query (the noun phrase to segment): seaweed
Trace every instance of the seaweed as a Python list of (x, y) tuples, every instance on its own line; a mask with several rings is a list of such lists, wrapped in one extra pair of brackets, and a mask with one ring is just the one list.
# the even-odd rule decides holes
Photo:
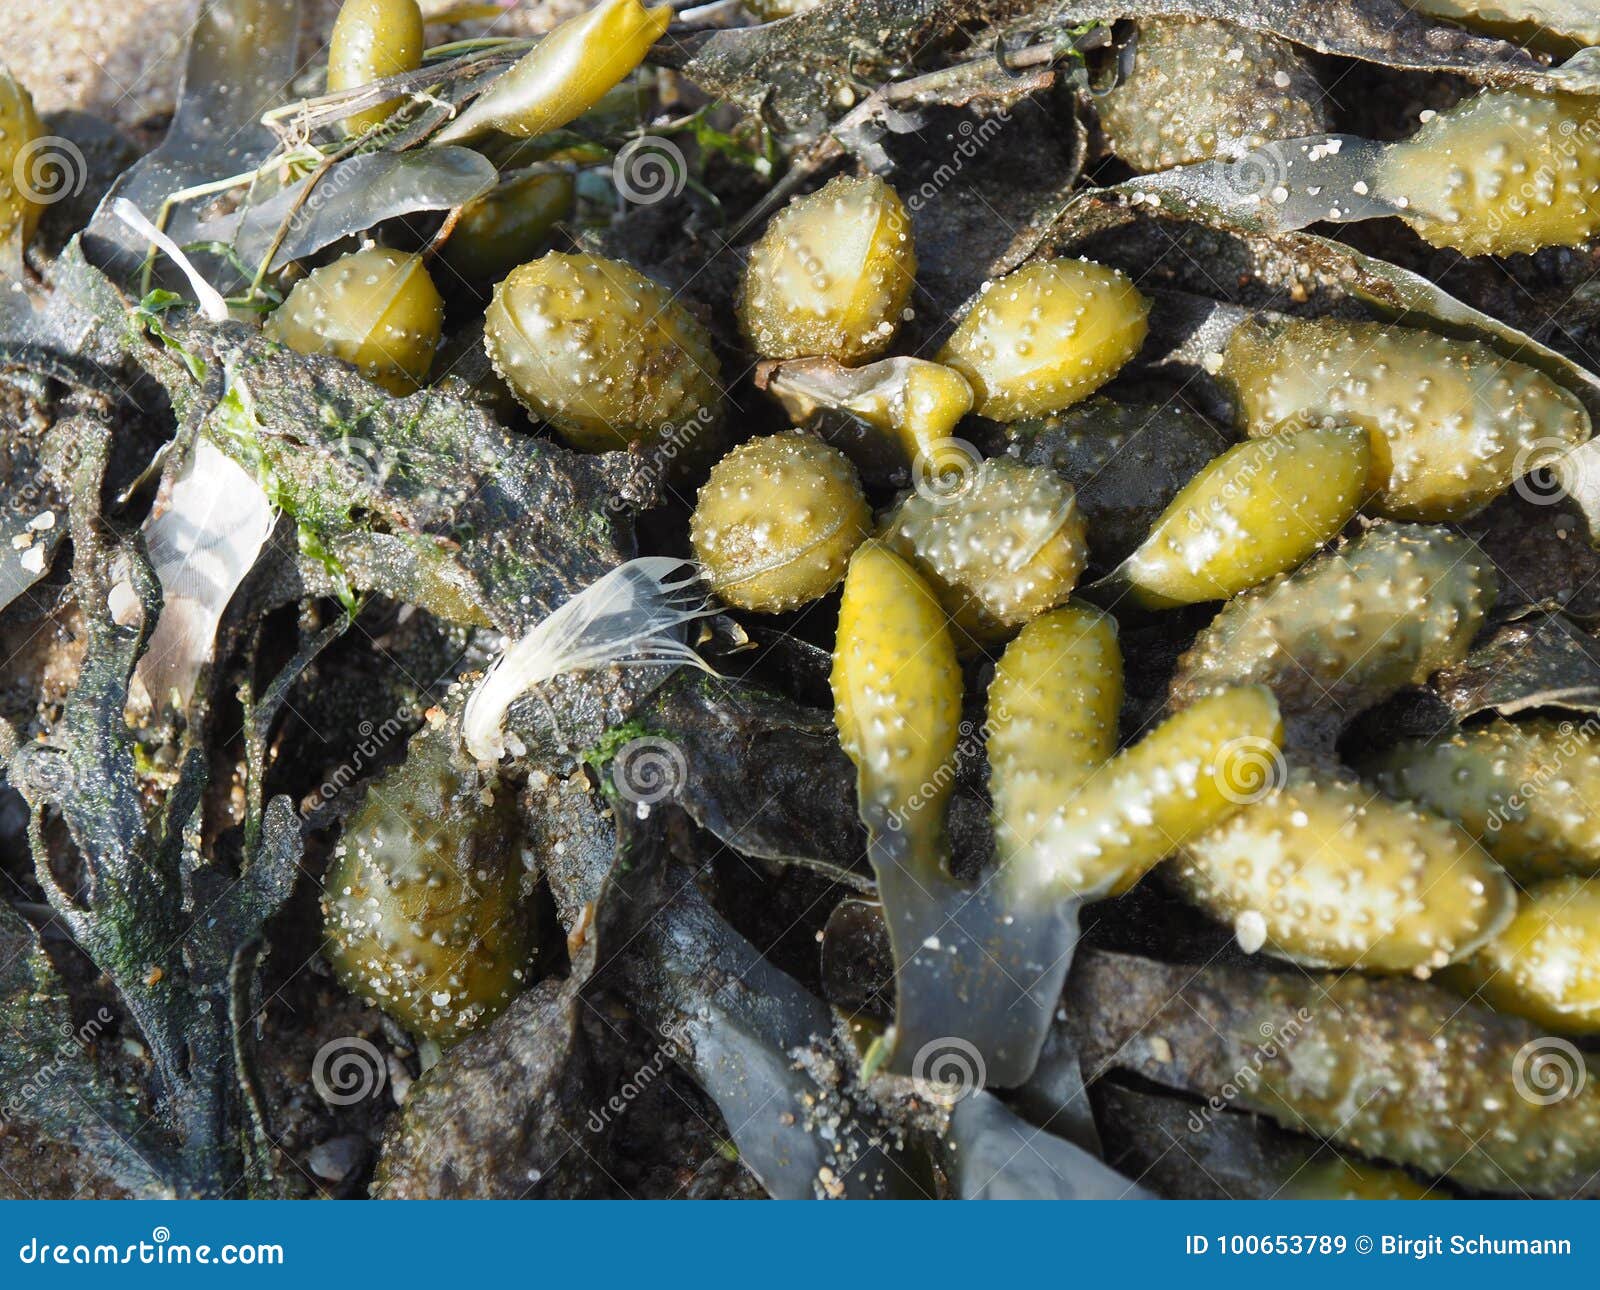
[(259, 119), (278, 102), (295, 73), (299, 0), (207, 0), (191, 34), (182, 86), (173, 120), (161, 145), (132, 166), (111, 188), (84, 236), (89, 262), (123, 280), (137, 270), (145, 258), (146, 245), (110, 211), (118, 197), (130, 202), (182, 244), (203, 239), (200, 210), (187, 204), (176, 207), (169, 221), (163, 218), (172, 195), (260, 167), (274, 151), (278, 139)]
[(1489, 85), (1600, 93), (1596, 62), (1588, 56), (1561, 69), (1550, 69), (1544, 59), (1518, 44), (1466, 30), (1451, 23), (1435, 21), (1400, 0), (1328, 0), (1311, 6), (1295, 0), (1048, 0), (1005, 28), (1033, 32), (1055, 26), (1166, 16), (1216, 18), (1272, 34), (1317, 52), (1377, 63), (1390, 67), (1452, 73)]
[[(113, 558), (120, 553), (150, 623), (159, 604), (154, 576), (141, 553), (110, 542), (100, 527), (99, 500), (109, 442), (106, 426), (80, 423), (70, 511), (77, 584), (90, 638), (81, 673), (48, 743), (19, 746), (11, 756), (8, 777), (30, 806), (35, 874), (60, 922), (115, 985), (128, 1014), (152, 1049), (161, 1132), (170, 1139), (157, 1175), (165, 1188), (182, 1195), (221, 1195), (236, 1185), (244, 1164), (238, 1159), (244, 1074), (236, 1060), (233, 1037), (247, 1022), (239, 1010), (234, 974), (288, 896), (301, 854), (299, 827), (286, 799), (274, 799), (266, 809), (257, 848), (240, 859), (236, 873), (196, 849), (196, 834), (207, 767), (198, 749), (191, 747), (157, 820), (149, 820), (136, 776), (133, 740), (122, 719), (133, 668), (146, 639), (144, 630), (118, 627), (108, 606)], [(60, 814), (84, 867), (86, 885), (81, 892), (65, 887), (55, 871), (43, 824), (47, 811)]]
[(1600, 712), (1600, 644), (1565, 614), (1535, 611), (1501, 625), (1460, 662), (1442, 670), (1433, 680), (1433, 687), (1458, 718), (1464, 720), (1491, 709), (1507, 717), (1528, 710), (1553, 707), (1585, 712)]
[(1160, 964), (1130, 956), (1095, 953), (1082, 962), (1067, 1001), (1087, 1068), (1097, 1077), (1116, 1067), (1166, 1086), (1247, 1109), (1363, 1154), (1388, 1160), (1483, 1191), (1577, 1198), (1595, 1194), (1597, 1154), (1594, 1126), (1600, 1107), (1587, 1056), (1523, 1020), (1499, 1014), (1430, 983), (1350, 975), (1325, 976)]
[[(143, 1196), (297, 1195), (443, 1196), (1108, 1197), (1592, 1192), (1599, 1121), (1591, 1058), (1555, 1043), (1575, 1086), (1545, 1102), (1515, 1094), (1548, 1072), (1550, 1036), (1429, 981), (1266, 968), (1158, 877), (1125, 895), (1175, 831), (1093, 891), (1015, 887), (1068, 864), (1058, 837), (1020, 874), (1015, 820), (1095, 805), (1043, 737), (1069, 704), (1002, 747), (978, 700), (1006, 633), (940, 659), (936, 739), (879, 745), (927, 770), (934, 810), (912, 830), (887, 827), (885, 796), (851, 764), (848, 705), (829, 713), (830, 592), (747, 623), (735, 596), (715, 615), (678, 561), (695, 547), (692, 492), (712, 463), (695, 426), (563, 426), (556, 403), (502, 385), (484, 348), (487, 287), (438, 272), (444, 342), (396, 397), (344, 362), (273, 344), (259, 319), (358, 242), (435, 272), (450, 264), (465, 205), (522, 176), (570, 182), (570, 209), (509, 256), (604, 252), (680, 308), (711, 439), (771, 438), (788, 416), (836, 435), (862, 460), (861, 510), (889, 514), (953, 434), (962, 461), (1007, 457), (1075, 486), (1097, 574), (1121, 562), (1230, 439), (1239, 393), (1218, 361), (1240, 324), (1376, 320), (1477, 342), (1561, 386), (1563, 449), (1600, 410), (1600, 381), (1585, 356), (1592, 300), (1543, 320), (1593, 269), (1593, 251), (1551, 248), (1497, 263), (1429, 255), (1392, 169), (1408, 122), (1344, 112), (1342, 130), (1132, 178), (1098, 133), (1096, 100), (1137, 65), (1144, 19), (1204, 16), (1282, 38), (1377, 102), (1478, 92), (1578, 104), (1600, 92), (1600, 59), (1558, 38), (1522, 45), (1385, 0), (829, 0), (781, 21), (725, 26), (726, 11), (682, 13), (612, 94), (595, 79), (516, 138), (488, 136), (539, 49), (527, 39), (453, 41), (398, 76), (325, 94), (300, 69), (296, 0), (206, 0), (167, 137), (112, 182), (126, 149), (92, 118), (51, 124), (96, 154), (86, 190), (51, 208), (0, 311), (0, 412), (11, 435), (0, 524), (0, 627), (6, 639), (0, 838), (18, 892), (0, 904), (0, 1116), (96, 1190)], [(1600, 713), (1600, 554), (1600, 445), (1523, 460), (1517, 487), (1452, 511), (1506, 588), (1493, 614), (1462, 614), (1448, 649), (1333, 713), (1342, 690), (1294, 690), (1296, 784), (1345, 785), (1375, 751), (1493, 714)], [(492, 826), (533, 945), (499, 1011), (443, 1052), (329, 977), (315, 906), (364, 796), (414, 782), (442, 744), (468, 789), (447, 810)], [(806, 352), (755, 368), (732, 301), (748, 244), (789, 197), (883, 183), (894, 185), (918, 264), (916, 292), (876, 318), (875, 364), (846, 370)], [(929, 360), (965, 308), (1005, 273), (1078, 254), (1125, 272), (1152, 303), (1144, 348), (1077, 407), (1006, 427), (974, 415), (965, 379)], [(463, 714), (493, 663), (588, 591), (643, 574), (684, 599), (643, 665), (563, 670), (495, 709), (497, 737), (463, 744)], [(1129, 692), (1095, 710), (1094, 767), (1134, 765), (1146, 731), (1180, 707), (1205, 609), (1119, 605)], [(355, 1108), (317, 1084), (330, 1034), (372, 1047), (394, 1099)], [(896, 728), (924, 695), (913, 685), (866, 718)], [(1342, 509), (1314, 536), (1360, 541), (1368, 522)], [(615, 375), (579, 345), (576, 387)], [(664, 190), (641, 192), (642, 156), (666, 158)], [(868, 595), (850, 611), (876, 629), (890, 608)], [(346, 130), (381, 104), (381, 128)]]

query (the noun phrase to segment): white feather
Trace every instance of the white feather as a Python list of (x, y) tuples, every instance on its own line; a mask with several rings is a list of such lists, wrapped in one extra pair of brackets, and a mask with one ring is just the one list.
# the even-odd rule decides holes
[[(135, 675), (155, 706), (171, 701), (181, 707), (189, 700), (202, 667), (212, 656), (217, 626), (229, 601), (254, 564), (273, 527), (277, 516), (259, 482), (202, 435), (178, 475), (172, 481), (142, 529), (150, 562), (163, 591), (163, 606)], [(130, 587), (120, 584), (112, 590), (112, 610), (121, 622), (130, 616), (137, 622), (138, 602)]]
[(684, 573), (686, 562), (668, 557), (641, 557), (618, 566), (560, 606), (517, 641), (508, 646), (488, 670), (468, 700), (463, 714), (462, 733), (467, 750), (480, 761), (497, 761), (505, 752), (504, 721), (511, 704), (539, 683), (567, 673), (615, 665), (687, 664), (711, 670), (681, 638), (684, 624), (716, 612), (699, 589), (699, 572)]

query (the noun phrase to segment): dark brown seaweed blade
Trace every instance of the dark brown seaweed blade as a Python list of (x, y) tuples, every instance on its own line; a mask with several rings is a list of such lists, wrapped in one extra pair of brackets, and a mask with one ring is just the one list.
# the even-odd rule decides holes
[(692, 885), (686, 884), (641, 932), (642, 953), (624, 969), (631, 990), (668, 1029), (687, 1038), (685, 1062), (723, 1115), (744, 1163), (775, 1199), (802, 1199), (831, 1193), (858, 1198), (924, 1195), (919, 1172), (904, 1161), (888, 1123), (877, 1120), (867, 1105), (817, 1084), (796, 1056), (833, 1035), (833, 1016), (824, 1004), (775, 967), (721, 919)]
[(0, 292), (0, 367), (45, 376), (138, 409), (142, 392), (126, 352), (128, 325), (124, 302), (104, 276), (85, 261), (78, 239), (74, 239), (49, 268), (47, 288), (37, 294), (8, 290)]
[(375, 1199), (453, 1199), (591, 1198), (604, 1184), (604, 1172), (596, 1157), (603, 1145), (586, 1128), (588, 1109), (600, 1100), (582, 1023), (584, 1008), (577, 980), (540, 982), (519, 997), (497, 1021), (456, 1045), (413, 1086), (402, 1113), (388, 1132), (370, 1192)]
[(1461, 720), (1491, 709), (1508, 716), (1531, 709), (1554, 707), (1590, 712), (1600, 711), (1600, 643), (1562, 614), (1538, 612), (1499, 627), (1463, 661), (1445, 669), (1432, 678), (1432, 686)]
[(981, 16), (993, 6), (971, 0), (831, 0), (781, 23), (716, 31), (680, 43), (691, 51), (686, 59), (668, 50), (665, 60), (681, 64), (682, 74), (709, 94), (722, 96), (774, 122), (785, 134), (818, 134), (840, 110), (840, 91), (866, 77), (882, 76), (909, 63), (965, 20)]
[[(1119, 1144), (1111, 1163), (1162, 1195), (1195, 1199), (1300, 1199), (1329, 1173), (1339, 1178), (1342, 1160), (1328, 1145), (1301, 1134), (1284, 1131), (1260, 1117), (1229, 1109), (1222, 1099), (1201, 1103), (1104, 1081), (1096, 1090), (1096, 1100), (1108, 1132)], [(1448, 1199), (1449, 1191), (1434, 1187), (1429, 1198)]]
[(74, 1020), (67, 993), (37, 941), (33, 930), (7, 905), (0, 904), (0, 1079), (6, 1122), (40, 1127), (53, 1140), (72, 1145), (82, 1156), (87, 1176), (103, 1175), (132, 1195), (148, 1197), (171, 1195), (175, 1166), (170, 1157), (172, 1149), (154, 1126), (148, 1126), (133, 1101), (108, 1084), (90, 1053), (117, 1018), (101, 1003), (81, 1025)]
[(855, 771), (841, 750), (830, 716), (741, 683), (684, 670), (663, 687), (639, 720), (669, 739), (683, 761), (683, 773), (664, 786), (675, 803), (726, 845), (744, 855), (812, 866), (858, 889), (869, 890), (872, 884), (859, 863), (866, 842), (850, 805)]
[[(148, 565), (136, 547), (110, 545), (102, 530), (99, 505), (110, 438), (109, 429), (86, 417), (79, 425), (70, 512), (76, 600), (84, 609), (88, 641), (81, 672), (48, 743), (28, 743), (13, 754), (7, 776), (31, 807), (30, 841), (36, 877), (61, 922), (114, 986), (153, 1054), (156, 1095), (175, 1142), (162, 1175), (166, 1186), (179, 1195), (220, 1196), (239, 1184), (242, 1172), (240, 1091), (243, 1076), (236, 1036), (248, 1023), (235, 988), (235, 968), (288, 897), (302, 853), (299, 820), (284, 797), (267, 805), (258, 844), (234, 873), (195, 846), (207, 773), (204, 720), (191, 730), (176, 779), (154, 823), (148, 818), (135, 766), (134, 739), (123, 718), (130, 678), (157, 610), (159, 593)], [(84, 900), (60, 885), (42, 825), (45, 810), (59, 811), (90, 880)], [(108, 603), (114, 561), (127, 569), (147, 626), (131, 631), (113, 621)], [(197, 905), (206, 917), (193, 921), (185, 911)]]
[(519, 633), (632, 553), (630, 513), (618, 496), (630, 481), (630, 458), (622, 453), (588, 456), (510, 432), (480, 407), (435, 389), (396, 401), (337, 360), (293, 354), (241, 326), (174, 323), (171, 333), (187, 357), (202, 364), (208, 378), (201, 384), (169, 350), (137, 340), (129, 350), (166, 387), (179, 416), (197, 419), (217, 445), (252, 472), (264, 472), (276, 503), (327, 545), (328, 558), (345, 568), (353, 584), (421, 604), (448, 619)]
[(900, 1140), (866, 1103), (853, 1105), (814, 1080), (797, 1059), (834, 1035), (834, 1016), (826, 1005), (770, 963), (705, 901), (688, 872), (669, 868), (663, 838), (670, 812), (655, 809), (640, 822), (619, 798), (610, 814), (602, 813), (602, 800), (579, 776), (551, 783), (526, 798), (533, 841), (548, 858), (546, 871), (560, 917), (577, 949), (573, 971), (586, 975), (604, 969), (597, 983), (616, 985), (654, 1032), (673, 1037), (672, 1054), (719, 1107), (744, 1163), (773, 1196), (801, 1199), (838, 1189), (850, 1196), (926, 1195), (922, 1171), (900, 1160)]

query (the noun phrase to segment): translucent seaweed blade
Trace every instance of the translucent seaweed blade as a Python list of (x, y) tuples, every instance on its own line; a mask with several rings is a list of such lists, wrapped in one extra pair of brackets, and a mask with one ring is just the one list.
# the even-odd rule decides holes
[(190, 696), (203, 666), (211, 657), (217, 627), (231, 596), (254, 564), (275, 522), (275, 513), (258, 482), (203, 436), (170, 488), (165, 507), (144, 524), (143, 533), (149, 556), (163, 593), (163, 607), (135, 675), (155, 705), (172, 698), (181, 706)]
[[(252, 170), (264, 162), (276, 144), (272, 132), (258, 122), (261, 115), (284, 97), (297, 68), (296, 49), (299, 27), (299, 0), (208, 0), (191, 35), (182, 87), (172, 125), (160, 146), (129, 169), (114, 186), (84, 234), (85, 252), (93, 264), (118, 276), (134, 272), (144, 260), (149, 241), (111, 214), (113, 199), (126, 199), (157, 224), (168, 197), (181, 190)], [(162, 227), (182, 246), (196, 240), (198, 208), (180, 204)]]
[(1387, 145), (1348, 135), (1319, 135), (1266, 143), (1235, 161), (1207, 161), (1132, 179), (1118, 189), (1144, 201), (1172, 202), (1175, 213), (1222, 220), (1248, 231), (1272, 234), (1301, 229), (1319, 221), (1346, 222), (1401, 215), (1408, 209), (1404, 198), (1380, 192), (1380, 173)]
[(1155, 1198), (1153, 1194), (1084, 1148), (1026, 1122), (991, 1094), (980, 1092), (961, 1100), (952, 1112), (950, 1129), (944, 1143), (946, 1164), (955, 1191), (961, 1199), (1106, 1200)]
[(976, 888), (948, 880), (936, 885), (923, 883), (884, 853), (903, 835), (875, 836), (870, 848), (893, 950), (896, 982), (895, 1019), (887, 1065), (892, 1072), (927, 1078), (930, 1065), (954, 1042), (968, 1051), (984, 1085), (1013, 1088), (1027, 1080), (1036, 1066), (1078, 940), (1078, 904), (1075, 900), (1019, 904), (1010, 888), (992, 875)]
[(683, 561), (668, 557), (641, 557), (616, 567), (554, 611), (503, 652), (478, 684), (463, 710), (462, 735), (469, 752), (479, 760), (495, 761), (505, 752), (504, 721), (511, 704), (539, 683), (562, 674), (607, 666), (688, 665), (707, 668), (697, 654), (680, 639), (686, 623), (716, 612), (699, 589), (698, 576)]
[[(494, 186), (497, 171), (486, 158), (465, 148), (441, 147), (406, 153), (367, 153), (331, 166), (307, 196), (308, 178), (248, 208), (241, 218), (235, 216), (206, 225), (200, 232), (207, 240), (226, 241), (231, 237), (240, 261), (254, 267), (272, 253), (270, 272), (389, 219), (415, 212), (462, 206)], [(273, 241), (286, 221), (288, 226), (281, 244), (273, 251)]]

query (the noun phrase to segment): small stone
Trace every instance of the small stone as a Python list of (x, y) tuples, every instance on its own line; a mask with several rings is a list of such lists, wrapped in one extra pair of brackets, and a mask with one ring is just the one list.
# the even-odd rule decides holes
[(336, 1183), (342, 1181), (358, 1168), (365, 1158), (367, 1150), (366, 1139), (356, 1135), (343, 1135), (325, 1141), (312, 1148), (307, 1158), (308, 1168), (319, 1178)]

